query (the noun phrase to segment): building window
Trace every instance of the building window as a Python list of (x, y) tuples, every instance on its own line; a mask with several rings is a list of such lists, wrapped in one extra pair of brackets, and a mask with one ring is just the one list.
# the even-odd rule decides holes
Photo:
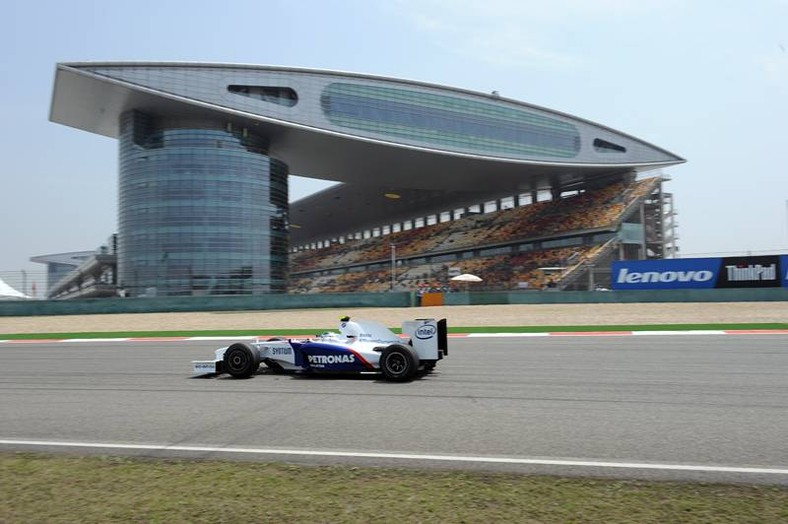
[(460, 97), (407, 89), (346, 83), (332, 83), (325, 88), (321, 96), (321, 108), (329, 120), (337, 126), (371, 132), (379, 135), (439, 145), (451, 150), (481, 152), (486, 154), (515, 155), (524, 157), (573, 158), (580, 152), (580, 135), (574, 124), (533, 111), (510, 107), (502, 103), (491, 103)]
[(626, 153), (626, 148), (622, 146), (597, 138), (593, 142), (593, 146), (596, 152), (601, 153)]
[(298, 101), (297, 93), (293, 89), (285, 87), (261, 86), (239, 85), (228, 85), (228, 92), (255, 99), (288, 107), (294, 107)]

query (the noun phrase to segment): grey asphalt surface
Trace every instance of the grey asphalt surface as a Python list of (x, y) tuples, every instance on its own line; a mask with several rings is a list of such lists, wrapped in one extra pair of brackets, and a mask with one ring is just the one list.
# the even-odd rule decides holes
[[(338, 463), (452, 468), (603, 477), (788, 484), (788, 335), (682, 336), (575, 337), (450, 339), (450, 353), (433, 374), (406, 384), (385, 383), (374, 376), (313, 378), (263, 373), (247, 380), (190, 378), (190, 360), (211, 358), (213, 349), (227, 343), (213, 341), (169, 342), (91, 342), (0, 344), (0, 440), (17, 440), (322, 451), (369, 452), (606, 462), (633, 464), (714, 466), (784, 470), (775, 474), (567, 465), (441, 461), (424, 461), (417, 458), (232, 454), (217, 451), (73, 449), (69, 452), (158, 456), (212, 457), (319, 464)], [(59, 450), (44, 446), (0, 443), (0, 450)]]

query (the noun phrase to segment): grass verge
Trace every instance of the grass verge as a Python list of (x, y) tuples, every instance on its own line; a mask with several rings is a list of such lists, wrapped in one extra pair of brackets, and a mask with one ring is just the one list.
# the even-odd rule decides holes
[(346, 467), (320, 467), (233, 462), (137, 459), (117, 457), (80, 457), (0, 452), (0, 522), (454, 522), (502, 522), (711, 523), (788, 522), (788, 488), (771, 486), (751, 486), (532, 477), (521, 475)]
[[(603, 325), (549, 326), (516, 326), (450, 327), (448, 333), (495, 333), (499, 332), (516, 333), (567, 332), (646, 331), (701, 330), (788, 330), (788, 323), (739, 323), (737, 324), (677, 324)], [(91, 338), (149, 338), (172, 337), (198, 337), (268, 336), (285, 335), (312, 336), (324, 331), (335, 331), (337, 328), (315, 329), (283, 329), (223, 330), (152, 331), (74, 332), (38, 333), (20, 333), (0, 334), (0, 340), (25, 340)], [(393, 329), (395, 333), (400, 329)]]

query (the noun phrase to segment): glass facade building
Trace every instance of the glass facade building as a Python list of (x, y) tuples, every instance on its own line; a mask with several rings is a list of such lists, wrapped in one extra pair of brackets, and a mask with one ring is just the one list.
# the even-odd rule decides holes
[(287, 237), (287, 165), (267, 155), (268, 143), (265, 137), (220, 121), (151, 116), (139, 111), (122, 113), (120, 125), (118, 284), (134, 296), (168, 295), (255, 294), (286, 292), (288, 242)]
[[(119, 140), (118, 284), (131, 296), (152, 295), (260, 294), (286, 292), (288, 247), (328, 241), (361, 231), (378, 231), (397, 224), (514, 195), (549, 189), (556, 194), (576, 190), (599, 179), (682, 163), (684, 159), (637, 138), (575, 116), (503, 97), (498, 92), (482, 93), (416, 81), (338, 71), (235, 64), (144, 62), (84, 62), (58, 64), (50, 116), (52, 121)], [(340, 183), (290, 204), (287, 191), (288, 173)]]

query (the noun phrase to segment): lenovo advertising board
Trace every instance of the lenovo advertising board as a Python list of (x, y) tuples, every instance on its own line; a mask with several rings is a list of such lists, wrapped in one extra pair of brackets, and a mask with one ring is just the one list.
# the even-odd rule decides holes
[(782, 273), (782, 287), (788, 288), (788, 255), (780, 255), (780, 266)]
[(617, 261), (613, 263), (612, 278), (612, 288), (617, 290), (636, 289), (669, 289), (734, 288), (788, 287), (788, 255), (715, 258), (699, 258), (626, 261)]

